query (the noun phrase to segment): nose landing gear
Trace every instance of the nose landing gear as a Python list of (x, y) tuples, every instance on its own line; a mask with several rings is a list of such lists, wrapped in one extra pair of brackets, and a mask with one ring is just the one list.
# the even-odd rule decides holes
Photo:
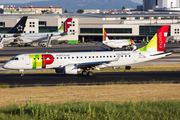
[(21, 76), (24, 76), (24, 70), (22, 69), (18, 71), (21, 72)]

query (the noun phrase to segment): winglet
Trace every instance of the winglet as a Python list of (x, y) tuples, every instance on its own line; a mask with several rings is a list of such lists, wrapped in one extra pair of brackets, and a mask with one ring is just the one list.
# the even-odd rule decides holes
[(61, 32), (59, 31), (68, 32), (68, 30), (71, 24), (73, 18), (67, 18), (66, 20), (57, 31), (54, 32)]
[(114, 62), (119, 60), (122, 54), (122, 53), (118, 55), (116, 59), (115, 57), (115, 59), (110, 61), (110, 62)]
[(108, 41), (109, 40), (105, 30), (103, 27), (102, 31), (103, 29), (103, 42)]
[(169, 25), (163, 25), (158, 31), (147, 45), (143, 47), (136, 51), (156, 51), (161, 52), (159, 51), (163, 52), (164, 50), (167, 36)]

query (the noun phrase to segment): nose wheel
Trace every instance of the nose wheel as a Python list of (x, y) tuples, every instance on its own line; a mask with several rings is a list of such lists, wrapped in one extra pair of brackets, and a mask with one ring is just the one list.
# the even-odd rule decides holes
[(93, 72), (91, 71), (87, 71), (83, 70), (82, 73), (83, 76), (88, 76), (86, 75), (90, 76), (93, 76)]
[(24, 76), (24, 70), (18, 70), (21, 72), (21, 76)]

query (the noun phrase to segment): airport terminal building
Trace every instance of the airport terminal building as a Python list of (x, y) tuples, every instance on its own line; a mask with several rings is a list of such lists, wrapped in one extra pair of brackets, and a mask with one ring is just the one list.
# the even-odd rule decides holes
[(158, 30), (162, 25), (170, 25), (168, 36), (168, 39), (175, 39), (180, 40), (180, 14), (177, 12), (123, 12), (125, 13), (109, 14), (100, 13), (88, 14), (77, 14), (73, 13), (65, 14), (0, 14), (0, 33), (6, 33), (19, 21), (22, 16), (28, 16), (25, 29), (24, 28), (24, 33), (34, 33), (53, 32), (57, 30), (66, 19), (66, 18), (71, 17), (73, 18), (69, 32), (75, 32), (77, 33), (64, 37), (60, 38), (63, 40), (68, 40), (68, 44), (76, 44), (78, 41), (81, 42), (102, 41), (102, 28), (105, 28), (108, 35), (110, 39), (132, 39), (136, 42), (149, 41), (151, 38)]

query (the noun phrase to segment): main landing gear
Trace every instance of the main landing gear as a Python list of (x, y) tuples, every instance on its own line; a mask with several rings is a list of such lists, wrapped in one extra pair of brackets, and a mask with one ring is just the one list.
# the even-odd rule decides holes
[(91, 71), (89, 71), (83, 70), (82, 73), (83, 76), (88, 76), (86, 75), (90, 76), (93, 76), (93, 72)]

